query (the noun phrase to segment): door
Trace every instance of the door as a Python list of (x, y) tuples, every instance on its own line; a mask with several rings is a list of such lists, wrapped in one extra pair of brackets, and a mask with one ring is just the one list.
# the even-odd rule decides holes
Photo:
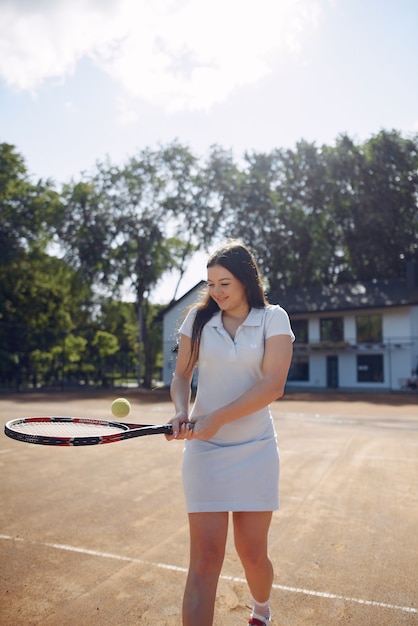
[(331, 356), (327, 356), (327, 388), (339, 388), (338, 361), (338, 356), (333, 355)]

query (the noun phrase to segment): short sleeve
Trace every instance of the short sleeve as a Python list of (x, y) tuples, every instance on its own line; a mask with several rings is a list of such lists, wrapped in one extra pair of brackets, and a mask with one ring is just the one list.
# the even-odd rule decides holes
[(265, 338), (267, 339), (272, 336), (285, 334), (290, 335), (292, 342), (295, 341), (295, 336), (292, 330), (288, 314), (285, 310), (278, 305), (270, 305), (266, 311), (265, 330)]
[(197, 307), (195, 306), (189, 310), (185, 318), (181, 324), (179, 330), (179, 334), (183, 334), (189, 337), (192, 337), (192, 333), (193, 325), (197, 312)]

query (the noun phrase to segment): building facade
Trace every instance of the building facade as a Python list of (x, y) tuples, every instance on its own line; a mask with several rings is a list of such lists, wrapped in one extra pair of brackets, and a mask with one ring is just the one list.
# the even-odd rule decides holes
[[(415, 264), (404, 278), (322, 287), (284, 292), (279, 295), (269, 294), (269, 302), (279, 304), (288, 312), (296, 338), (293, 357), (287, 385), (288, 389), (324, 390), (328, 389), (378, 391), (394, 391), (412, 388), (413, 380), (418, 373), (418, 272)], [(197, 300), (203, 285), (203, 281), (167, 308), (164, 317), (164, 359), (163, 378), (166, 385), (170, 384), (175, 365), (177, 338), (177, 332), (182, 315), (189, 305)]]

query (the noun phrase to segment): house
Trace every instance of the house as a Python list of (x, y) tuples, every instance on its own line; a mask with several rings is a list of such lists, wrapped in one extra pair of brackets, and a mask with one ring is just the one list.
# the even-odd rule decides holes
[[(294, 354), (288, 380), (287, 389), (323, 390), (328, 389), (382, 391), (407, 389), (412, 372), (418, 375), (418, 265), (413, 262), (408, 264), (405, 277), (393, 279), (292, 290), (279, 295), (269, 294), (269, 301), (273, 304), (280, 304), (289, 314), (295, 335)], [(164, 315), (164, 356), (163, 379), (166, 385), (170, 384), (175, 365), (178, 325), (182, 314), (189, 305), (196, 301), (205, 282), (201, 282), (167, 308)]]
[(189, 307), (199, 300), (199, 296), (206, 283), (202, 280), (181, 297), (177, 300), (169, 304), (163, 313), (163, 382), (165, 386), (170, 386), (175, 367), (176, 360), (178, 337), (178, 329)]

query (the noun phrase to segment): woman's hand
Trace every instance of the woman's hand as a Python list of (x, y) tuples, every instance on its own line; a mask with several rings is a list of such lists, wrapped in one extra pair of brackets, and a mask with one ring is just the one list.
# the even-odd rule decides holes
[(166, 439), (170, 441), (174, 439), (178, 439), (180, 440), (190, 438), (190, 434), (189, 432), (191, 425), (188, 418), (188, 414), (181, 412), (183, 413), (177, 413), (168, 423), (172, 425), (172, 435), (165, 435)]
[(205, 440), (210, 440), (215, 436), (219, 429), (221, 425), (216, 419), (214, 412), (209, 414), (195, 417), (191, 420), (193, 427), (192, 431), (187, 438), (195, 438)]

